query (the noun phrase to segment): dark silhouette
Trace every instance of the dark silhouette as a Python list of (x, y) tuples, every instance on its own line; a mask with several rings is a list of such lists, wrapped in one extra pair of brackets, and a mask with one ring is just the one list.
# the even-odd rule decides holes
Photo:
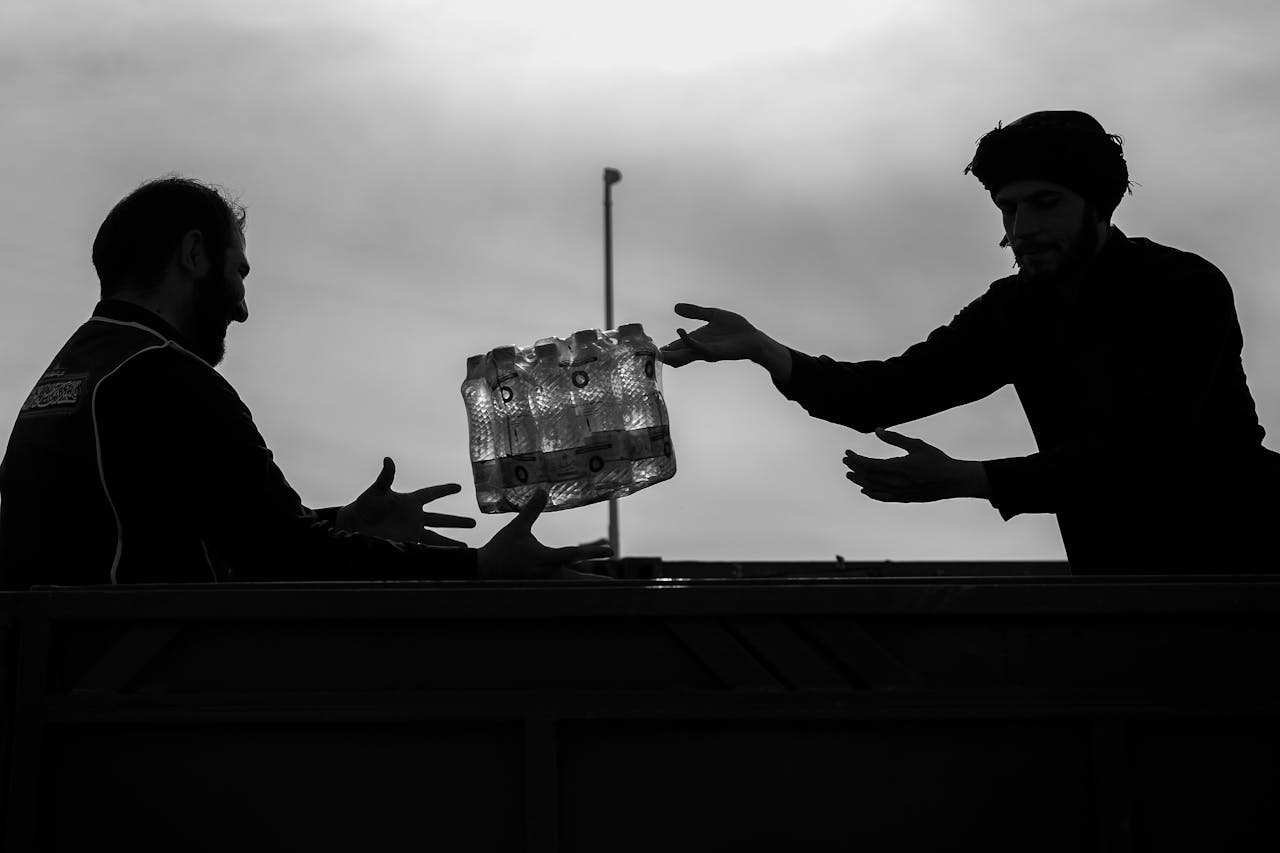
[[(780, 391), (817, 417), (871, 433), (908, 454), (880, 460), (846, 452), (847, 477), (876, 501), (918, 502), (963, 497), (987, 498), (1006, 520), (1023, 513), (1056, 513), (1071, 569), (1078, 573), (1271, 571), (1276, 562), (1269, 528), (1280, 521), (1280, 456), (1267, 449), (1241, 362), (1242, 336), (1229, 283), (1216, 267), (1196, 255), (1124, 235), (1110, 218), (1130, 184), (1121, 141), (1082, 111), (1035, 112), (982, 136), (969, 167), (998, 206), (1019, 272), (997, 281), (949, 322), (897, 357), (849, 364), (788, 349), (733, 312), (680, 303), (677, 314), (708, 323), (663, 348), (666, 363), (676, 368), (693, 361), (749, 359), (765, 367)], [(885, 429), (985, 397), (1009, 383), (1016, 389), (1040, 451), (1029, 456), (980, 462), (953, 459), (935, 447)]]
[(0, 582), (9, 590), (47, 584), (356, 579), (412, 579), (543, 576), (574, 562), (609, 554), (600, 545), (550, 549), (534, 539), (530, 528), (546, 501), (534, 501), (481, 549), (470, 549), (425, 527), (474, 527), (473, 519), (422, 511), (425, 503), (461, 490), (456, 483), (401, 493), (391, 490), (395, 464), (388, 457), (374, 484), (347, 507), (309, 510), (284, 478), (237, 392), (213, 367), (223, 358), (229, 324), (248, 320), (243, 207), (216, 188), (191, 179), (170, 177), (147, 183), (119, 202), (104, 220), (92, 248), (102, 296), (90, 319), (70, 337), (20, 409), (0, 471)]

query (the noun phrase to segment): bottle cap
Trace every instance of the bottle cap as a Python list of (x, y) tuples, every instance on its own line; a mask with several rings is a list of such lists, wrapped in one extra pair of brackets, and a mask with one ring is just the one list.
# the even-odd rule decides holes
[(631, 338), (646, 337), (643, 327), (641, 323), (629, 323), (618, 326), (618, 336), (621, 338)]
[(538, 343), (535, 348), (536, 357), (540, 360), (549, 359), (554, 359), (558, 361), (560, 357), (560, 346), (558, 342), (552, 341), (542, 343)]
[(573, 342), (575, 346), (586, 344), (594, 344), (599, 338), (599, 330), (591, 329), (576, 331), (573, 336)]
[(499, 365), (506, 366), (513, 366), (516, 358), (516, 347), (512, 346), (495, 347), (491, 352), (495, 360)]

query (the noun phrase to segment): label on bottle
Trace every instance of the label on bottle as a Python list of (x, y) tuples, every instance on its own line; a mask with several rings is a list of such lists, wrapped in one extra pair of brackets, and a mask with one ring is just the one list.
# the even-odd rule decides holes
[(545, 474), (548, 482), (557, 483), (575, 480), (582, 476), (583, 472), (579, 465), (579, 457), (573, 448), (568, 450), (547, 451), (542, 454)]
[(616, 429), (592, 432), (588, 437), (587, 443), (582, 446), (600, 449), (611, 448), (610, 451), (619, 455), (610, 458), (620, 458), (625, 435), (625, 430)]
[(546, 480), (540, 453), (507, 455), (499, 460), (501, 483), (503, 488), (512, 488), (540, 483)]
[(651, 458), (669, 456), (673, 453), (670, 436), (670, 430), (668, 426), (655, 426), (651, 427), (624, 431), (623, 435), (624, 457), (632, 461)]
[(473, 481), (478, 490), (497, 486), (498, 464), (497, 460), (490, 460), (476, 461), (472, 463)]
[(670, 427), (665, 425), (648, 428), (649, 440), (653, 457), (663, 456), (664, 457), (669, 457), (673, 455), (673, 449), (670, 434)]
[(585, 358), (575, 359), (568, 364), (570, 372), (570, 380), (574, 388), (580, 390), (591, 384), (595, 373), (600, 367), (588, 368), (588, 366), (599, 361), (598, 356), (590, 356)]
[(632, 461), (649, 458), (652, 454), (648, 428), (624, 431), (624, 457)]
[(514, 372), (510, 372), (497, 376), (493, 387), (497, 394), (499, 400), (504, 403), (510, 402), (514, 395), (513, 384), (519, 381), (520, 377), (518, 373)]
[(656, 376), (656, 349), (646, 349), (635, 350), (634, 357), (639, 359), (643, 359), (642, 371), (645, 378), (652, 381)]
[(625, 432), (618, 430), (612, 431), (599, 431), (591, 434), (586, 445), (573, 449), (578, 459), (578, 465), (582, 475), (587, 476), (601, 472), (609, 463), (622, 459), (625, 441)]

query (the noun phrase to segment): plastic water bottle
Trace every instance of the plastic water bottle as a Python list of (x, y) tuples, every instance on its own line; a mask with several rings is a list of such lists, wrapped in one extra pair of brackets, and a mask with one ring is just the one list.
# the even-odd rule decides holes
[(506, 507), (518, 509), (525, 505), (545, 478), (542, 467), (538, 433), (529, 400), (529, 383), (524, 375), (527, 371), (527, 361), (514, 345), (493, 349), (496, 378), (494, 397), (495, 411), (498, 415), (499, 446), (506, 451), (499, 459), (500, 480), (503, 491), (503, 502)]
[(548, 509), (566, 509), (625, 495), (671, 477), (675, 471), (666, 407), (661, 398), (661, 353), (639, 324), (624, 324), (615, 332), (589, 329), (578, 332), (568, 341), (553, 337), (539, 340), (533, 348), (498, 347), (485, 356), (469, 357), (462, 392), (468, 413), (472, 468), (480, 509), (488, 513), (517, 511), (543, 486), (549, 491)]
[(570, 371), (571, 396), (585, 442), (578, 450), (585, 463), (583, 501), (590, 502), (620, 491), (631, 482), (631, 467), (624, 453), (624, 436), (621, 410), (614, 395), (612, 383), (613, 357), (616, 346), (596, 329), (577, 331), (573, 337)]
[(666, 425), (666, 414), (658, 385), (657, 348), (652, 340), (645, 334), (641, 324), (633, 323), (620, 326), (618, 332), (618, 342), (613, 373), (614, 393), (621, 407), (624, 429), (630, 431)]
[(502, 495), (497, 458), (496, 431), (496, 415), (489, 376), (492, 366), (482, 354), (467, 358), (467, 371), (461, 390), (468, 415), (470, 455), (477, 502), (482, 512), (491, 513), (499, 512)]
[(671, 443), (667, 410), (661, 394), (660, 356), (657, 347), (638, 323), (620, 325), (613, 378), (615, 395), (620, 403), (626, 435), (627, 455), (631, 461), (634, 490), (668, 479), (675, 474), (675, 461)]
[(572, 400), (569, 349), (565, 342), (554, 338), (541, 340), (534, 349), (535, 360), (528, 374), (531, 390), (530, 398), (532, 413), (537, 423), (544, 470), (548, 486), (548, 507), (554, 509), (567, 508), (581, 504), (583, 471), (580, 464), (581, 456), (575, 450), (587, 443), (581, 420), (575, 413)]

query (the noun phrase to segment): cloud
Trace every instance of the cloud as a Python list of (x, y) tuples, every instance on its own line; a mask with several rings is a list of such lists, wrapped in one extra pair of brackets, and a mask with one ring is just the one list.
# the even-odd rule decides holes
[[(0, 318), (0, 407), (9, 419), (58, 344), (88, 311), (95, 290), (86, 250), (105, 210), (140, 180), (177, 168), (236, 188), (249, 206), (250, 324), (234, 330), (225, 373), (242, 392), (294, 484), (314, 504), (341, 502), (364, 487), (390, 452), (406, 482), (466, 481), (465, 422), (457, 391), (466, 354), (602, 323), (600, 168), (614, 164), (626, 175), (615, 191), (617, 320), (640, 320), (660, 341), (674, 333), (673, 302), (687, 300), (736, 308), (794, 347), (854, 359), (896, 355), (1010, 270), (989, 200), (962, 170), (977, 137), (995, 123), (1044, 106), (1083, 106), (1124, 134), (1139, 189), (1119, 210), (1122, 227), (1201, 252), (1222, 266), (1236, 286), (1263, 423), (1280, 424), (1276, 299), (1265, 228), (1280, 213), (1272, 151), (1278, 128), (1268, 85), (1280, 68), (1268, 41), (1278, 14), (1271, 4), (1101, 3), (1014, 6), (987, 1), (956, 3), (646, 4), (646, 17), (610, 4), (228, 3), (6, 4), (0, 16), (0, 101), (7, 118), (0, 237), (10, 311)], [(1045, 557), (1062, 553), (1051, 518), (1002, 522), (982, 506), (886, 507), (861, 499), (842, 478), (838, 456), (851, 442), (878, 452), (877, 442), (807, 418), (751, 366), (696, 366), (667, 375), (680, 474), (623, 502), (624, 541), (667, 558)], [(908, 429), (958, 455), (987, 459), (1033, 448), (1019, 407), (1007, 390), (980, 404), (930, 418)], [(602, 509), (550, 514), (539, 523), (548, 541), (583, 541), (603, 532)], [(480, 543), (503, 519), (485, 518), (468, 540)]]

